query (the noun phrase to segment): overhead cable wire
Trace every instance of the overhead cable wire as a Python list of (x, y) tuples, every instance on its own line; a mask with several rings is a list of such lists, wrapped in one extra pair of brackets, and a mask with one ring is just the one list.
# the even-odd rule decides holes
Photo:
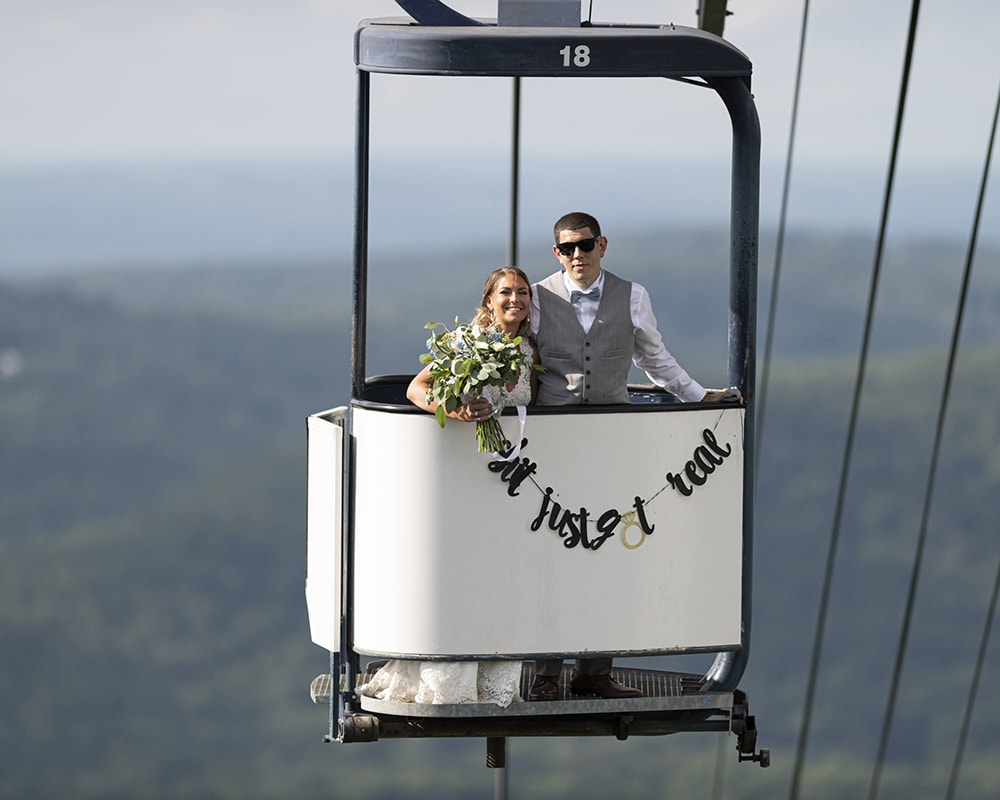
[[(1000, 560), (998, 565), (977, 658), (974, 668), (962, 724), (960, 730), (945, 800), (952, 800), (955, 794), (979, 684), (982, 668), (987, 650), (1000, 588)], [(963, 300), (971, 271), (980, 227), (982, 211), (1000, 114), (1000, 86), (998, 86), (997, 98), (981, 181), (969, 248), (967, 255), (963, 288)], [(953, 351), (958, 337), (959, 321), (957, 321), (953, 341)]]
[[(755, 437), (758, 443), (754, 459), (754, 471), (759, 470), (765, 418), (774, 332), (785, 236), (791, 175), (795, 145), (809, 12), (809, 0), (804, 0), (801, 24), (788, 140), (774, 264), (762, 364), (762, 371), (756, 404), (757, 426)], [(712, 800), (721, 800), (723, 789), (723, 774), (726, 764), (721, 760), (721, 742), (716, 764)]]
[(809, 8), (809, 0), (804, 0), (797, 66), (784, 175), (782, 197), (777, 235), (775, 258), (762, 364), (762, 371), (757, 400), (757, 421), (756, 440), (758, 444), (755, 454), (755, 470), (759, 469), (761, 446), (763, 439), (764, 422), (771, 361), (771, 356), (784, 245), (791, 174), (797, 123)]
[(792, 774), (790, 800), (797, 800), (808, 739), (831, 590), (833, 573), (839, 541), (848, 480), (869, 349), (891, 199), (913, 52), (920, 1), (913, 0), (890, 157), (865, 321), (842, 464), (839, 485), (824, 574), (800, 732)]
[(928, 520), (931, 506), (943, 431), (954, 373), (955, 365), (981, 217), (981, 213), (989, 169), (991, 152), (995, 135), (996, 122), (994, 118), (967, 254), (946, 368), (926, 486), (920, 526), (911, 573), (907, 597), (887, 704), (880, 736), (879, 747), (869, 791), (869, 800), (874, 800), (877, 794), (893, 720), (895, 707), (907, 646), (927, 535)]
[(953, 800), (960, 773), (962, 758), (964, 754), (965, 745), (978, 690), (979, 682), (988, 645), (1000, 588), (1000, 560), (998, 562), (992, 594), (979, 651), (962, 724), (959, 735), (958, 743), (946, 795), (946, 800)]

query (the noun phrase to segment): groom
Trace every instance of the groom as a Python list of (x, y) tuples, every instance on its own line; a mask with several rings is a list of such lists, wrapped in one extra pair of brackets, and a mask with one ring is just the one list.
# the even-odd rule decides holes
[[(707, 390), (689, 376), (664, 346), (645, 287), (602, 270), (601, 263), (609, 244), (594, 216), (576, 211), (560, 218), (555, 224), (553, 252), (563, 269), (534, 285), (530, 318), (540, 360), (546, 369), (539, 374), (538, 405), (560, 405), (629, 403), (628, 374), (633, 363), (655, 383), (684, 402), (717, 401), (724, 390)], [(611, 677), (612, 658), (578, 658), (570, 686), (572, 693), (612, 698), (641, 697), (641, 691), (621, 685)], [(529, 695), (529, 700), (551, 700), (559, 698), (558, 680), (563, 659), (537, 660), (536, 676)]]

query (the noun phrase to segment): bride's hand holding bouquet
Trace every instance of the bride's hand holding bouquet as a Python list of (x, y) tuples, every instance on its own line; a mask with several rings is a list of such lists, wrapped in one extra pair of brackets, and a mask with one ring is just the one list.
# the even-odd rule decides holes
[(510, 446), (495, 415), (499, 409), (492, 409), (485, 403), (472, 404), (471, 399), (487, 397), (490, 387), (504, 387), (509, 383), (516, 383), (525, 357), (520, 347), (522, 336), (512, 337), (497, 328), (485, 329), (474, 323), (460, 324), (456, 317), (454, 329), (449, 330), (443, 323), (429, 322), (425, 327), (433, 331), (442, 328), (427, 340), (429, 352), (419, 358), (429, 369), (430, 383), (426, 398), (428, 406), (435, 406), (434, 412), (439, 424), (444, 428), (449, 414), (453, 414), (461, 406), (468, 406), (468, 412), (476, 422), (476, 432), (479, 452), (498, 452)]
[(408, 387), (407, 396), (414, 404), (434, 413), (443, 428), (448, 418), (475, 422), (479, 452), (495, 453), (508, 448), (509, 444), (495, 415), (505, 405), (527, 405), (533, 397), (536, 383), (537, 357), (534, 348), (523, 341), (530, 328), (528, 317), (531, 300), (531, 285), (523, 271), (515, 267), (504, 267), (491, 272), (486, 281), (481, 305), (471, 323), (460, 323), (456, 316), (454, 329), (437, 322), (429, 322), (425, 327), (433, 332), (427, 342), (428, 351), (419, 359), (425, 366)]

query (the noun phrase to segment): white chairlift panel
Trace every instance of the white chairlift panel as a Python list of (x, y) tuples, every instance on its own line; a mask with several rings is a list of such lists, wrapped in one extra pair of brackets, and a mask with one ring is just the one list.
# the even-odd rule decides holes
[(307, 417), (308, 453), (307, 555), (306, 600), (312, 641), (331, 651), (340, 650), (341, 587), (343, 516), (344, 422), (348, 409), (342, 407)]
[[(431, 415), (352, 407), (355, 469), (353, 501), (354, 646), (360, 653), (417, 658), (521, 656), (586, 653), (647, 654), (740, 647), (743, 552), (743, 409), (705, 406), (637, 412), (528, 414), (524, 445), (513, 471), (500, 472), (496, 460), (477, 452), (473, 425), (450, 420), (443, 431)], [(517, 437), (517, 417), (504, 416), (501, 421), (509, 438)]]

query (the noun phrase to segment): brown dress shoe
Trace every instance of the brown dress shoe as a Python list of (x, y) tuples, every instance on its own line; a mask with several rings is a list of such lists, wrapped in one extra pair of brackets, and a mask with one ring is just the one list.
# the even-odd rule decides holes
[(640, 690), (624, 686), (612, 679), (610, 675), (582, 675), (574, 673), (571, 683), (571, 693), (578, 695), (584, 695), (597, 696), (609, 699), (630, 698), (641, 697), (642, 693)]
[(529, 693), (529, 701), (546, 701), (559, 699), (560, 693), (557, 678), (539, 675), (537, 675), (534, 680)]

